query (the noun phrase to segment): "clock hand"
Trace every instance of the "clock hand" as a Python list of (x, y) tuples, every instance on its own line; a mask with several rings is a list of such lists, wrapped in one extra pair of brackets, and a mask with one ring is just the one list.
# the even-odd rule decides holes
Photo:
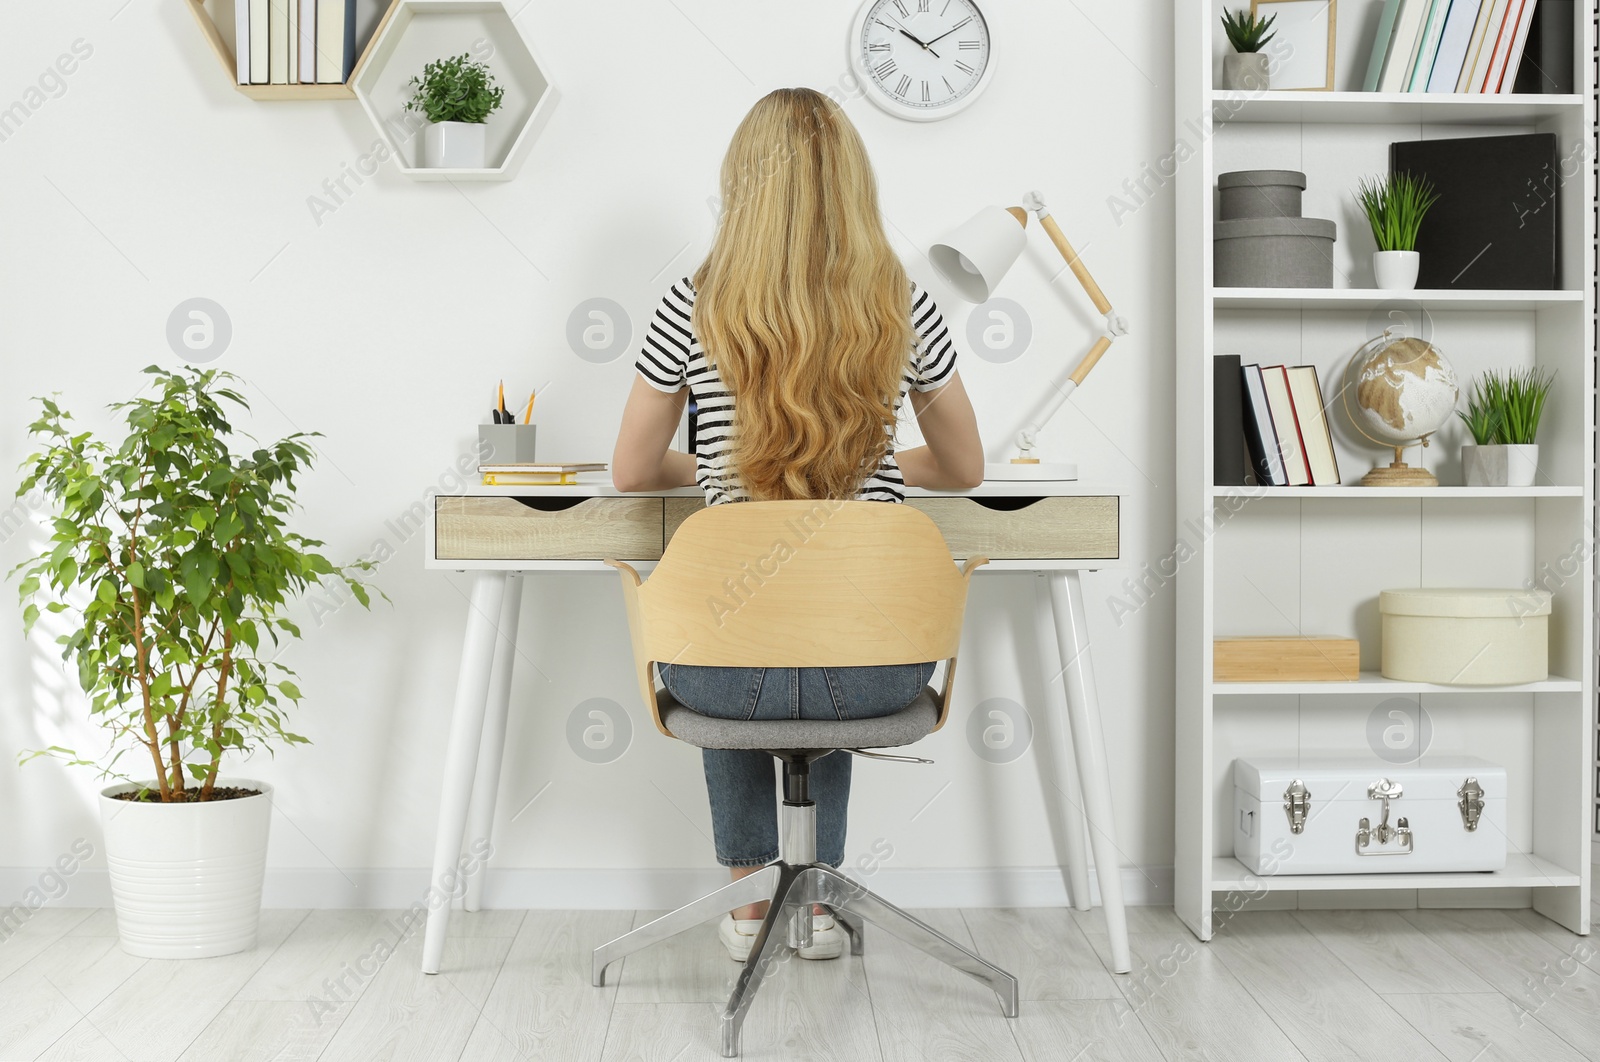
[[(892, 27), (900, 33), (910, 39), (920, 47), (934, 55), (935, 58), (939, 58), (938, 54), (931, 49), (928, 44), (924, 42), (919, 38), (909, 33), (903, 26), (896, 22)], [(880, 24), (888, 26), (880, 20)]]
[[(942, 34), (926, 43), (928, 44), (923, 46), (926, 47), (932, 44), (953, 33), (958, 29), (962, 28), (970, 19), (968, 19)], [(931, 51), (931, 47), (929, 50)]]

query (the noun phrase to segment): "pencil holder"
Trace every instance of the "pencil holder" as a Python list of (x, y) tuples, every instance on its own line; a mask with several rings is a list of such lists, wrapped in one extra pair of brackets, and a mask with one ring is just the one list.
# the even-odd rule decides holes
[(480, 465), (507, 464), (522, 464), (535, 462), (535, 445), (536, 425), (522, 424), (478, 424)]

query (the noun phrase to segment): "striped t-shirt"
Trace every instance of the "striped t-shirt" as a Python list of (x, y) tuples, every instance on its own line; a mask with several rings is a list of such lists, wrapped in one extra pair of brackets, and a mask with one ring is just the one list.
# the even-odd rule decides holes
[[(673, 394), (687, 385), (697, 406), (694, 448), (697, 460), (697, 481), (706, 494), (708, 505), (749, 499), (731, 465), (733, 401), (694, 334), (691, 321), (695, 290), (690, 280), (685, 277), (670, 287), (650, 323), (635, 367), (652, 387)], [(942, 386), (955, 368), (956, 352), (933, 298), (913, 283), (911, 315), (916, 337), (902, 379), (897, 411), (911, 388), (928, 392)], [(863, 483), (855, 498), (859, 500), (902, 502), (905, 482), (894, 457), (892, 431), (890, 445), (875, 471)]]

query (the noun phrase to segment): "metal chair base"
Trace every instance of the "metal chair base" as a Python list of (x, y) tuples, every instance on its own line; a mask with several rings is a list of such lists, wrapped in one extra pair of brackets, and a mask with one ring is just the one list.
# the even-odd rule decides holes
[(772, 967), (788, 958), (790, 952), (809, 944), (811, 904), (827, 905), (849, 937), (853, 956), (862, 954), (864, 923), (869, 922), (910, 945), (983, 983), (998, 995), (1004, 1015), (1012, 1019), (1018, 1015), (1019, 987), (1017, 979), (829, 866), (821, 863), (792, 864), (781, 860), (594, 949), (592, 984), (603, 987), (607, 965), (741, 906), (766, 900), (771, 903), (722, 1017), (722, 1056), (731, 1058), (739, 1056), (741, 1027), (756, 992)]

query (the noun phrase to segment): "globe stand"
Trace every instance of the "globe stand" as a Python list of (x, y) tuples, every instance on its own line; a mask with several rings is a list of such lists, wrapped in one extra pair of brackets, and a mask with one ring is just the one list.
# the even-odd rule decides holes
[[(1376, 466), (1362, 478), (1361, 485), (1367, 487), (1435, 487), (1439, 485), (1437, 478), (1425, 468), (1408, 466), (1403, 459), (1404, 447), (1394, 446), (1394, 460), (1389, 466)], [(1427, 447), (1427, 438), (1420, 439), (1422, 447)]]

